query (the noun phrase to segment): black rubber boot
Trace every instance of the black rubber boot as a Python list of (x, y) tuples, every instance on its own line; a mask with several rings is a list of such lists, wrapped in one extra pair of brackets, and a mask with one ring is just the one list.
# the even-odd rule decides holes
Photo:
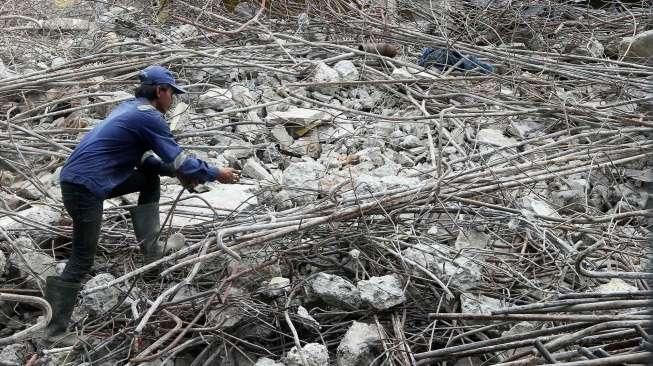
[[(134, 232), (136, 237), (139, 242), (144, 258), (144, 264), (148, 264), (157, 260), (163, 257), (163, 253), (158, 241), (158, 236), (160, 228), (159, 209), (158, 203), (148, 203), (150, 204), (139, 205), (131, 210), (132, 221), (134, 228)], [(148, 272), (148, 277), (157, 276), (160, 271), (158, 267)]]
[(46, 339), (53, 339), (65, 334), (68, 326), (81, 285), (79, 282), (70, 282), (61, 280), (59, 277), (50, 276), (46, 278), (45, 298), (52, 307), (52, 318), (45, 330), (44, 334)]

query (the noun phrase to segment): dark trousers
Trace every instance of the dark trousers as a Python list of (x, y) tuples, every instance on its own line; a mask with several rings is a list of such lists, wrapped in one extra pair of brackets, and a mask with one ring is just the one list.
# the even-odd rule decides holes
[[(83, 185), (61, 182), (62, 199), (66, 210), (73, 220), (72, 253), (66, 266), (61, 276), (62, 280), (70, 282), (80, 282), (90, 271), (93, 265), (101, 229), (103, 208), (103, 199), (98, 198)], [(159, 176), (155, 173), (145, 172), (137, 170), (124, 182), (114, 188), (106, 198), (112, 198), (130, 193), (139, 192), (138, 204), (158, 203), (160, 196), (160, 183)]]

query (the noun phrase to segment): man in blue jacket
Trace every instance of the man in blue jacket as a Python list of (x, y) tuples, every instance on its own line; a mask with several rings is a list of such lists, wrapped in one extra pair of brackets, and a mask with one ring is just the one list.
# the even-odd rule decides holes
[(61, 277), (47, 277), (45, 297), (53, 308), (53, 317), (46, 330), (46, 338), (52, 338), (65, 333), (83, 279), (89, 272), (93, 264), (102, 224), (103, 200), (139, 191), (138, 205), (130, 211), (135, 235), (141, 247), (146, 264), (161, 258), (163, 254), (158, 244), (159, 222), (160, 175), (177, 176), (186, 187), (217, 180), (222, 183), (233, 183), (239, 181), (238, 171), (228, 167), (219, 169), (209, 166), (203, 161), (186, 155), (174, 139), (163, 115), (171, 106), (174, 95), (186, 92), (177, 85), (170, 71), (161, 66), (149, 66), (139, 73), (141, 84), (135, 92), (135, 99), (122, 103), (80, 141), (65, 163), (60, 175), (63, 203), (73, 222), (72, 253)]

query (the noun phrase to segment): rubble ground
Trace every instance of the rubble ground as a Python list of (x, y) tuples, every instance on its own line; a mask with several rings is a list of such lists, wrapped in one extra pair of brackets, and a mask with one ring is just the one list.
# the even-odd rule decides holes
[[(0, 342), (1, 365), (302, 365), (307, 366), (436, 365), (644, 364), (647, 360), (649, 281), (650, 186), (653, 181), (652, 147), (653, 117), (653, 7), (649, 1), (601, 2), (367, 0), (363, 1), (152, 1), (6, 0), (0, 4)], [(152, 64), (166, 65), (189, 93), (178, 97), (166, 120), (183, 149), (212, 164), (243, 170), (239, 184), (206, 183), (190, 194), (173, 178), (161, 178), (161, 244), (166, 250), (158, 280), (147, 282), (129, 217), (136, 193), (105, 201), (104, 220), (95, 266), (79, 297), (71, 326), (79, 340), (74, 346), (45, 345), (38, 340), (51, 312), (42, 295), (46, 276), (61, 273), (71, 249), (72, 222), (62, 206), (58, 176), (63, 163), (78, 141), (136, 88), (138, 70)], [(434, 62), (453, 54), (456, 62)]]

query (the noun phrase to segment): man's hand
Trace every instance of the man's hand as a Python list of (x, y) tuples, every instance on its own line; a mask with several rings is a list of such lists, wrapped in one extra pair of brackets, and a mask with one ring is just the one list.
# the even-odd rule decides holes
[(219, 172), (217, 177), (217, 181), (224, 184), (232, 184), (238, 182), (240, 178), (240, 171), (237, 170), (233, 168), (228, 167), (219, 169)]

